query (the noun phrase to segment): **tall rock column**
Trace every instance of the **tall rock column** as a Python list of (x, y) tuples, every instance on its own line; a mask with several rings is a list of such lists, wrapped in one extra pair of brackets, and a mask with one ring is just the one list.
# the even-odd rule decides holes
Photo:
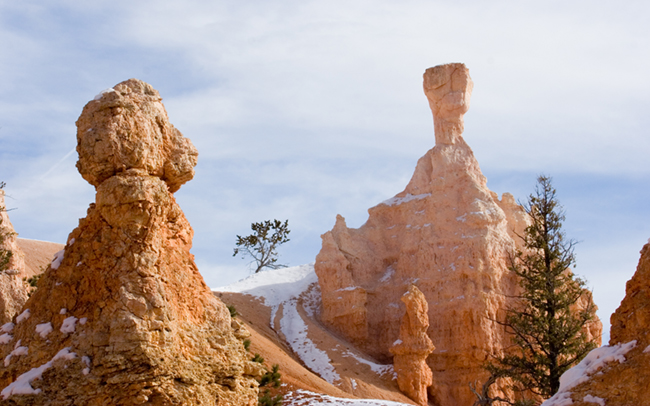
[(70, 235), (65, 248), (40, 279), (38, 288), (12, 323), (4, 326), (0, 342), (4, 365), (0, 365), (0, 386), (4, 404), (29, 405), (257, 405), (256, 367), (248, 360), (242, 342), (235, 337), (227, 308), (211, 292), (204, 282), (190, 253), (193, 231), (172, 194), (193, 177), (198, 153), (191, 142), (170, 124), (159, 93), (146, 83), (132, 78), (106, 91), (87, 104), (77, 122), (78, 168), (84, 178), (97, 188), (96, 202), (90, 205), (87, 215)]
[(428, 401), (427, 389), (433, 382), (431, 370), (426, 362), (427, 357), (436, 349), (426, 332), (429, 326), (428, 305), (425, 297), (415, 285), (411, 285), (401, 300), (406, 306), (406, 311), (401, 322), (399, 338), (389, 350), (394, 355), (393, 362), (399, 389), (421, 406), (427, 405)]

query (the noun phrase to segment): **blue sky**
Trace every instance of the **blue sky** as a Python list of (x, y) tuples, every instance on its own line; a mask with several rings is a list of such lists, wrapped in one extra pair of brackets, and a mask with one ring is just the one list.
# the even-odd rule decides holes
[(0, 1), (0, 180), (5, 180), (12, 220), (21, 237), (63, 242), (94, 199), (94, 189), (76, 172), (75, 121), (83, 108), (98, 92), (133, 76), (151, 83), (162, 94), (171, 122), (199, 148), (196, 178), (175, 194), (195, 230), (193, 254), (209, 286), (225, 285), (248, 275), (246, 260), (231, 257), (236, 234), (247, 234), (251, 222), (274, 218), (290, 220), (291, 241), (281, 248), (281, 261), (293, 266), (313, 261), (320, 248), (320, 235), (333, 226), (336, 213), (342, 214), (353, 228), (367, 220), (367, 209), (403, 190), (419, 157), (434, 145), (432, 118), (420, 83), (425, 68), (447, 62), (466, 62), (475, 85), (464, 137), (477, 156), (490, 188), (498, 193), (510, 192), (522, 201), (533, 189), (537, 173), (551, 174), (567, 213), (566, 233), (577, 240), (578, 273), (590, 281), (604, 323), (623, 297), (625, 282), (633, 274), (641, 248), (650, 236), (650, 134), (650, 51), (650, 4), (644, 1), (612, 2), (582, 1), (515, 2), (511, 1), (226, 1)]

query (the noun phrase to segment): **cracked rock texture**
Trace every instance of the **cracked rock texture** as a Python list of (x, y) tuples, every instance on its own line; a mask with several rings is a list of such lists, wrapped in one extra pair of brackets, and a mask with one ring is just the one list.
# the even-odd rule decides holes
[[(241, 339), (245, 335), (240, 325), (235, 332), (227, 307), (213, 295), (202, 279), (190, 253), (193, 231), (171, 193), (192, 178), (198, 152), (169, 122), (159, 94), (149, 85), (134, 78), (119, 84), (87, 104), (77, 122), (79, 161), (77, 165), (84, 178), (97, 188), (96, 202), (90, 205), (86, 216), (69, 236), (64, 252), (43, 275), (36, 291), (26, 303), (20, 316), (13, 318), (14, 326), (5, 326), (5, 344), (0, 344), (4, 365), (0, 365), (1, 404), (32, 405), (256, 405), (258, 392), (255, 378), (261, 371), (248, 360)], [(34, 367), (41, 370), (41, 378), (33, 378)]]
[(343, 217), (339, 215), (333, 228), (322, 236), (323, 244), (315, 264), (322, 295), (322, 322), (382, 362), (390, 362), (392, 344), (399, 338), (400, 320), (405, 311), (399, 298), (415, 283), (426, 299), (430, 324), (426, 333), (437, 348), (426, 360), (433, 374), (433, 383), (429, 389), (429, 401), (437, 405), (471, 405), (475, 399), (467, 383), (487, 378), (482, 366), (490, 354), (501, 354), (509, 341), (502, 328), (492, 321), (503, 316), (507, 297), (518, 290), (517, 280), (508, 269), (508, 257), (517, 244), (516, 233), (522, 235), (527, 223), (527, 215), (510, 194), (504, 193), (501, 200), (487, 188), (486, 181), (471, 150), (462, 137), (464, 115), (468, 110), (473, 85), (466, 65), (457, 63), (428, 68), (424, 75), (424, 90), (433, 114), (436, 144), (418, 162), (413, 175), (405, 190), (370, 209), (368, 221), (358, 229), (348, 228)]

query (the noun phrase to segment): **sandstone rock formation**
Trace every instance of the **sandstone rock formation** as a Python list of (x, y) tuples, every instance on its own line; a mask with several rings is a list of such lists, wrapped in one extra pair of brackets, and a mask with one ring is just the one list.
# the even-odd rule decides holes
[(324, 323), (382, 362), (391, 362), (390, 348), (399, 335), (400, 318), (404, 311), (398, 298), (415, 282), (428, 301), (430, 325), (427, 332), (437, 349), (426, 359), (433, 373), (433, 383), (429, 391), (429, 400), (438, 405), (473, 404), (474, 398), (467, 384), (486, 377), (482, 365), (489, 354), (500, 354), (507, 343), (503, 329), (494, 323), (505, 307), (505, 298), (518, 290), (516, 279), (507, 269), (507, 257), (519, 242), (513, 238), (515, 232), (521, 234), (526, 224), (526, 214), (511, 195), (505, 193), (501, 201), (487, 188), (486, 181), (471, 150), (462, 137), (464, 115), (468, 109), (473, 84), (464, 64), (450, 64), (427, 69), (424, 75), (424, 90), (433, 113), (436, 145), (419, 160), (412, 177), (404, 191), (370, 209), (368, 221), (358, 229), (348, 228), (343, 217), (338, 216), (334, 228), (322, 236), (324, 246), (316, 258), (315, 268), (321, 289), (322, 305), (321, 319)]
[(435, 348), (427, 334), (427, 330), (429, 326), (428, 307), (426, 299), (422, 293), (415, 285), (411, 285), (407, 293), (400, 300), (405, 304), (406, 310), (401, 322), (399, 338), (389, 350), (393, 355), (394, 368), (397, 375), (397, 380), (400, 390), (420, 405), (424, 406), (428, 404), (427, 388), (432, 385), (432, 372), (426, 362), (427, 358)]
[[(0, 370), (3, 404), (32, 405), (253, 405), (257, 403), (257, 383), (253, 376), (260, 372), (247, 358), (241, 341), (235, 336), (227, 307), (213, 296), (201, 277), (190, 253), (193, 231), (171, 193), (192, 178), (197, 156), (195, 148), (169, 122), (158, 92), (146, 83), (132, 79), (119, 84), (86, 105), (77, 123), (79, 171), (97, 190), (96, 201), (69, 237), (65, 248), (41, 278), (38, 288), (12, 323), (3, 326), (0, 348), (5, 361)], [(238, 337), (246, 336), (238, 325)]]
[[(558, 406), (565, 404), (591, 406), (595, 404), (604, 404), (608, 406), (650, 406), (650, 242), (643, 247), (636, 272), (626, 286), (626, 295), (618, 309), (611, 317), (611, 326), (609, 348), (603, 347), (593, 351), (613, 352), (617, 347), (629, 348), (619, 356), (600, 357), (605, 365), (600, 368), (589, 368), (585, 371), (568, 370), (571, 375), (581, 375), (584, 382), (559, 393), (543, 404), (549, 406)], [(586, 358), (594, 358), (592, 353)], [(568, 379), (563, 375), (562, 380)], [(566, 399), (571, 399), (571, 403)]]
[(25, 276), (25, 256), (18, 244), (17, 239), (17, 235), (5, 209), (5, 191), (0, 188), (0, 231), (5, 236), (4, 240), (0, 244), (0, 248), (10, 251), (12, 254), (5, 271), (0, 272), (0, 323), (4, 324), (10, 321), (22, 307), (27, 300), (29, 288), (27, 284), (22, 281)]

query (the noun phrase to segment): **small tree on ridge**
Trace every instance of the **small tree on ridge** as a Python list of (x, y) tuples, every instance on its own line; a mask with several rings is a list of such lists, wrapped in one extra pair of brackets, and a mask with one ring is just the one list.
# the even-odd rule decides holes
[(277, 259), (278, 254), (277, 249), (278, 246), (289, 241), (288, 235), (290, 231), (288, 228), (288, 219), (284, 223), (278, 220), (251, 223), (251, 228), (255, 233), (244, 237), (237, 235), (236, 247), (232, 256), (236, 256), (242, 252), (242, 258), (248, 256), (252, 257), (256, 265), (255, 273), (259, 272), (264, 268), (276, 269), (286, 267), (286, 265), (278, 264)]

